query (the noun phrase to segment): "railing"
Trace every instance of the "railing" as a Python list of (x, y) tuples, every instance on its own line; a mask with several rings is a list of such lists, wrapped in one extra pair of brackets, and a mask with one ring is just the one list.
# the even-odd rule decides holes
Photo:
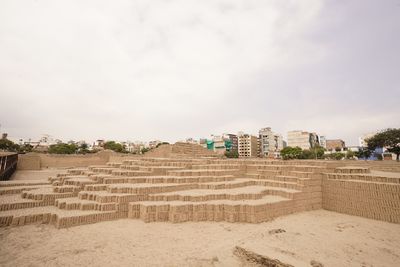
[(4, 153), (0, 152), (0, 180), (2, 181), (10, 179), (10, 178), (17, 168), (18, 156), (18, 154), (14, 153)]

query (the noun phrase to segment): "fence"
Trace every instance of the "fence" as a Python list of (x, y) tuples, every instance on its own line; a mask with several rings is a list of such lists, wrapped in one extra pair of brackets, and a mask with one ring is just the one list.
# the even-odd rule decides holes
[(1, 181), (9, 179), (15, 171), (17, 167), (18, 158), (18, 154), (14, 153), (1, 153), (0, 151), (0, 179)]

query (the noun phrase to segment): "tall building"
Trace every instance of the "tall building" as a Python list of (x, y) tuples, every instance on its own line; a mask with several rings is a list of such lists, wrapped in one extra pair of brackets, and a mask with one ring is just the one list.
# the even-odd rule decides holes
[(307, 150), (318, 145), (319, 145), (319, 136), (315, 133), (310, 133), (310, 132), (295, 130), (297, 131), (289, 131), (288, 134), (288, 146), (293, 147), (297, 147), (295, 146), (302, 148), (303, 150)]
[(327, 143), (326, 136), (322, 135), (320, 135), (319, 138), (320, 146), (326, 149), (327, 147)]
[(259, 153), (260, 157), (270, 157), (275, 158), (279, 156), (279, 151), (283, 149), (284, 145), (282, 135), (273, 132), (270, 127), (268, 127), (260, 129), (259, 134)]
[(258, 138), (255, 136), (247, 134), (240, 132), (238, 135), (238, 147), (239, 157), (257, 157), (258, 151)]
[(333, 151), (338, 150), (342, 151), (345, 147), (345, 142), (343, 140), (339, 139), (334, 139), (336, 140), (327, 140), (326, 143), (326, 149), (329, 151)]

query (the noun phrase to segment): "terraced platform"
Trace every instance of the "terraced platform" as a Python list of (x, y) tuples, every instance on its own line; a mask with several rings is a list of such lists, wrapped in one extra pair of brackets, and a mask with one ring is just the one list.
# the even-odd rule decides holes
[[(267, 221), (282, 215), (309, 210), (323, 208), (323, 181), (346, 179), (365, 182), (376, 181), (387, 181), (375, 175), (371, 175), (368, 168), (342, 166), (338, 163), (297, 161), (241, 160), (228, 160), (212, 158), (157, 158), (143, 157), (82, 168), (70, 169), (48, 179), (48, 183), (21, 181), (1, 182), (0, 187), (0, 226), (14, 226), (35, 223), (49, 223), (61, 228), (122, 218), (140, 219), (146, 222), (165, 221), (171, 222), (204, 221), (220, 221), (257, 223)], [(399, 184), (400, 179), (394, 178), (389, 181)], [(330, 190), (325, 202), (332, 198)]]

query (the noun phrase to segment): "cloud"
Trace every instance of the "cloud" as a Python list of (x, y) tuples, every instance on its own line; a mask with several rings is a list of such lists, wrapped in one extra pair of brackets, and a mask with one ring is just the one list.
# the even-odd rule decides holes
[[(148, 140), (156, 138), (171, 141), (189, 137), (199, 137), (226, 131), (235, 132), (241, 130), (256, 133), (259, 128), (269, 125), (284, 133), (292, 127), (321, 131), (327, 134), (355, 140), (360, 133), (354, 128), (332, 129), (330, 120), (344, 120), (344, 125), (354, 125), (354, 120), (363, 121), (359, 129), (367, 128), (368, 122), (362, 119), (374, 114), (385, 122), (379, 125), (391, 125), (397, 104), (390, 95), (398, 96), (399, 80), (394, 74), (393, 69), (398, 55), (390, 56), (387, 47), (389, 41), (399, 41), (390, 31), (398, 21), (388, 5), (374, 6), (373, 1), (363, 1), (364, 11), (358, 11), (356, 0), (347, 4), (316, 0), (298, 1), (194, 1), (173, 0), (169, 1), (72, 1), (65, 2), (45, 1), (24, 1), (23, 5), (14, 1), (1, 1), (0, 6), (0, 119), (3, 129), (18, 137), (33, 137), (45, 133), (65, 139), (89, 139)], [(370, 22), (373, 7), (386, 11), (384, 20)], [(376, 96), (382, 96), (387, 103), (383, 109), (375, 104)], [(362, 29), (375, 23), (381, 24), (387, 30), (377, 27), (370, 31)], [(377, 93), (376, 88), (384, 82), (388, 91)], [(369, 54), (368, 61), (365, 54), (378, 51), (379, 55)], [(344, 110), (352, 114), (337, 115)], [(367, 65), (370, 59), (376, 66)], [(374, 34), (379, 34), (379, 39), (374, 39)]]

